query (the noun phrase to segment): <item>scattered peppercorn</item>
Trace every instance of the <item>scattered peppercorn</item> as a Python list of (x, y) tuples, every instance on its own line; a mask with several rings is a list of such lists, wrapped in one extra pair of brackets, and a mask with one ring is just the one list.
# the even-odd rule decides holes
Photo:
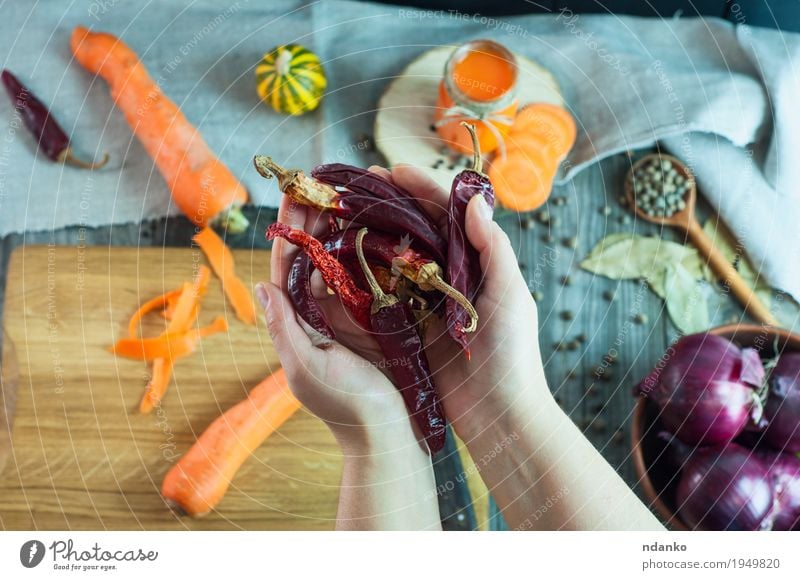
[(525, 217), (520, 223), (521, 228), (525, 230), (530, 230), (535, 228), (535, 224), (534, 220), (529, 217)]
[(542, 210), (538, 215), (538, 221), (543, 224), (548, 224), (550, 221), (550, 215), (548, 211), (546, 210)]
[(532, 296), (535, 302), (541, 302), (544, 298), (544, 296), (542, 292), (538, 291), (534, 291), (533, 293), (532, 291)]
[(603, 290), (602, 296), (606, 301), (612, 302), (616, 300), (616, 293), (612, 291), (608, 290), (604, 291)]
[(634, 323), (642, 325), (647, 323), (649, 319), (648, 318), (646, 314), (642, 313), (637, 313), (633, 318)]
[(554, 238), (551, 234), (547, 233), (542, 236), (542, 241), (548, 244), (552, 244), (554, 242)]
[(578, 238), (574, 236), (573, 237), (565, 238), (562, 242), (564, 246), (570, 249), (574, 249), (577, 248), (578, 244)]
[(569, 321), (573, 320), (574, 316), (573, 312), (569, 310), (565, 310), (560, 313), (560, 318), (561, 316), (562, 320)]
[(570, 286), (571, 284), (571, 279), (569, 275), (564, 275), (560, 277), (560, 284), (563, 286)]
[(577, 351), (580, 347), (580, 342), (575, 340), (573, 340), (568, 342), (566, 346), (568, 351)]
[(604, 216), (608, 216), (612, 213), (612, 209), (608, 206), (603, 206), (600, 210), (600, 214)]

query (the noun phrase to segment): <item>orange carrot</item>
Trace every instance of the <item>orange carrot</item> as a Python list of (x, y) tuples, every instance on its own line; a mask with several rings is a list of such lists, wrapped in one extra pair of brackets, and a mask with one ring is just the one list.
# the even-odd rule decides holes
[(544, 204), (549, 197), (558, 167), (573, 145), (576, 137), (576, 126), (570, 114), (564, 108), (544, 103), (526, 105), (518, 113), (506, 140), (507, 151), (505, 156), (498, 156), (492, 161), (488, 174), (494, 186), (498, 201), (505, 207), (518, 212), (534, 210)]
[(218, 333), (228, 331), (228, 326), (224, 317), (218, 317), (210, 325), (188, 331), (163, 334), (155, 338), (121, 339), (109, 350), (114, 354), (129, 358), (150, 361), (160, 358), (178, 358), (193, 353), (200, 339)]
[(547, 199), (552, 187), (553, 174), (548, 172), (531, 162), (521, 151), (509, 151), (504, 158), (497, 159), (493, 162), (489, 172), (489, 176), (495, 191), (498, 201), (505, 207), (513, 211), (522, 212), (534, 210), (542, 205)]
[(567, 110), (555, 105), (544, 103), (534, 103), (526, 106), (519, 110), (511, 130), (512, 134), (526, 133), (544, 136), (550, 144), (552, 150), (559, 160), (563, 159), (572, 147), (576, 139), (577, 129), (573, 118)]
[(235, 232), (242, 232), (248, 225), (239, 208), (249, 199), (245, 188), (213, 153), (176, 104), (163, 94), (135, 53), (124, 43), (111, 34), (92, 32), (83, 27), (75, 27), (69, 43), (76, 60), (91, 73), (99, 75), (108, 82), (111, 94), (133, 131), (155, 163), (171, 190), (173, 199), (182, 212), (198, 226), (215, 225), (224, 226)]
[(198, 233), (193, 238), (206, 256), (214, 272), (221, 282), (224, 292), (230, 301), (238, 318), (248, 324), (254, 325), (256, 321), (256, 312), (252, 296), (243, 282), (236, 275), (233, 254), (221, 238), (210, 228), (205, 228)]
[(284, 370), (280, 369), (252, 389), (247, 398), (229, 409), (209, 426), (177, 464), (170, 469), (163, 482), (161, 493), (169, 504), (194, 517), (200, 517), (211, 511), (223, 497), (240, 466), (265, 440), (302, 406), (291, 393)]
[[(185, 284), (178, 298), (174, 303), (166, 333), (187, 332), (197, 318), (199, 311), (199, 299), (205, 294), (210, 277), (210, 270), (204, 266), (200, 266), (193, 284)], [(173, 367), (176, 356), (164, 358), (158, 358), (153, 361), (152, 376), (145, 390), (140, 406), (140, 413), (149, 413), (162, 399), (169, 385)]]

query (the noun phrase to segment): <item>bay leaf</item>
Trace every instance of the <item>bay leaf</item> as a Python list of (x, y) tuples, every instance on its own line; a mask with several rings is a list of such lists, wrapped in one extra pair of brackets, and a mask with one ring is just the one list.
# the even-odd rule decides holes
[(693, 275), (680, 263), (669, 263), (665, 269), (665, 298), (668, 314), (675, 325), (684, 335), (703, 331), (709, 328), (709, 316), (707, 302), (701, 286)]
[(608, 243), (608, 238), (601, 241), (580, 264), (583, 269), (614, 279), (644, 278), (649, 280), (656, 277), (670, 263), (687, 261), (686, 270), (699, 272), (698, 262), (692, 254), (697, 251), (683, 245), (653, 237), (645, 237), (633, 235)]

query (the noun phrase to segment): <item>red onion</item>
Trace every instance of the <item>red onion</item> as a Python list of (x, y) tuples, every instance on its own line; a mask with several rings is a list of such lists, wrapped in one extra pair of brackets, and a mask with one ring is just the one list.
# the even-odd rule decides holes
[(767, 464), (753, 452), (736, 444), (726, 446), (695, 449), (684, 463), (676, 495), (679, 515), (686, 525), (693, 529), (710, 530), (771, 530), (777, 506)]
[(792, 454), (769, 451), (762, 453), (762, 458), (767, 466), (776, 499), (777, 507), (774, 522), (772, 529), (780, 531), (800, 531), (800, 460)]
[(756, 388), (761, 386), (765, 372), (756, 350), (750, 348), (740, 349), (730, 341), (718, 336), (707, 334), (684, 336), (669, 349), (660, 363), (636, 388), (639, 395), (650, 396), (659, 406), (661, 411), (659, 418), (665, 427), (685, 443), (693, 445), (716, 445), (730, 442), (750, 424), (757, 423), (761, 416), (761, 407)]
[(794, 452), (800, 452), (800, 353), (787, 353), (780, 356), (769, 378), (769, 391), (764, 411), (768, 423), (764, 439), (772, 446), (779, 450)]

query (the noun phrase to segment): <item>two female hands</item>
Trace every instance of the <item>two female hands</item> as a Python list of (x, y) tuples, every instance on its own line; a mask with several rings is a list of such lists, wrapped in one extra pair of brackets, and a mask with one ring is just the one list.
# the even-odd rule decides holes
[[(480, 255), (483, 278), (481, 294), (474, 305), (480, 319), (470, 341), (472, 359), (468, 361), (458, 345), (448, 335), (445, 321), (434, 316), (425, 333), (426, 352), (447, 419), (469, 450), (510, 525), (521, 529), (565, 527), (602, 527), (604, 519), (592, 509), (570, 516), (572, 501), (563, 501), (561, 506), (540, 518), (530, 519), (555, 491), (563, 492), (563, 478), (573, 475), (568, 469), (598, 468), (616, 493), (628, 501), (632, 493), (554, 403), (546, 382), (538, 346), (536, 306), (521, 274), (508, 237), (492, 219), (492, 211), (478, 195), (467, 206), (466, 236)], [(345, 457), (337, 525), (341, 529), (435, 529), (441, 526), (430, 458), (418, 441), (401, 396), (381, 370), (383, 358), (374, 341), (351, 318), (335, 296), (328, 296), (319, 278), (316, 295), (337, 335), (337, 341), (325, 340), (299, 320), (287, 295), (288, 272), (299, 249), (279, 238), (272, 247), (271, 283), (258, 285), (255, 293), (264, 308), (271, 337), (296, 398), (328, 425), (342, 447)], [(445, 232), (448, 194), (422, 172), (409, 166), (398, 166), (392, 171), (370, 168), (415, 195), (426, 210)], [(312, 209), (294, 203), (284, 196), (277, 220), (317, 236), (328, 229), (327, 217)], [(553, 435), (577, 440), (577, 452), (571, 449), (567, 469), (549, 469), (543, 464), (567, 453), (564, 442)], [(642, 505), (641, 521), (652, 526), (655, 521)]]

